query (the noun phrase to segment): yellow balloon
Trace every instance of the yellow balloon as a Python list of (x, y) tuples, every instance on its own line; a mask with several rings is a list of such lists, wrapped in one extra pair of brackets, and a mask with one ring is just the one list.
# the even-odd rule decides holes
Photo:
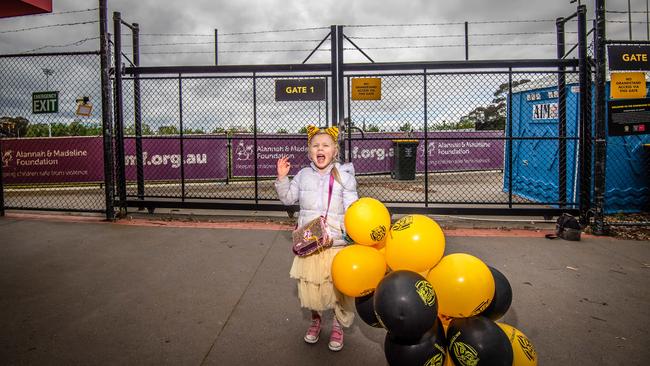
[(408, 270), (420, 273), (427, 271), (436, 265), (443, 256), (445, 247), (445, 237), (440, 227), (435, 221), (424, 215), (408, 215), (395, 222), (388, 233), (386, 240), (386, 260), (389, 267), (393, 270)]
[(495, 286), (493, 277), (487, 265), (478, 258), (464, 253), (455, 253), (443, 257), (440, 261), (429, 273), (427, 279), (432, 285), (438, 298), (439, 313), (451, 317), (469, 317), (480, 313), (488, 306), (494, 295)]
[(344, 217), (344, 222), (347, 233), (354, 242), (358, 244), (372, 246), (377, 244), (383, 241), (390, 227), (391, 220), (389, 211), (381, 202), (373, 198), (367, 197), (363, 197), (352, 203), (348, 208)]
[(497, 322), (496, 324), (505, 332), (509, 339), (513, 350), (513, 366), (537, 366), (537, 354), (530, 340), (519, 330), (507, 324)]
[(353, 297), (358, 297), (367, 295), (373, 292), (384, 276), (386, 269), (386, 263), (383, 255), (377, 250), (369, 246), (355, 245), (351, 245), (344, 248), (337, 253), (333, 259), (331, 272), (334, 285), (343, 294)]

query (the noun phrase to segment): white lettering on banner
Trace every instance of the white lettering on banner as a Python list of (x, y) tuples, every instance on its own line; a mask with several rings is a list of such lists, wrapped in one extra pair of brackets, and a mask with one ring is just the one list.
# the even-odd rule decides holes
[[(488, 141), (467, 141), (445, 142), (437, 142), (433, 141), (428, 143), (428, 153), (430, 157), (437, 155), (463, 155), (470, 154), (469, 148), (478, 149), (492, 149), (492, 142)], [(424, 157), (424, 149), (422, 144), (419, 148), (419, 156)], [(486, 161), (490, 161), (490, 159), (486, 159)], [(467, 164), (469, 161), (465, 161)], [(456, 160), (455, 162), (460, 162)]]
[(374, 159), (378, 161), (383, 161), (387, 157), (393, 157), (394, 153), (393, 148), (389, 148), (387, 152), (385, 148), (364, 149), (357, 146), (352, 148), (352, 159)]
[[(148, 152), (144, 151), (142, 161), (143, 165), (152, 166), (158, 166), (162, 165), (165, 166), (169, 165), (170, 167), (175, 169), (181, 167), (181, 161), (180, 154), (156, 154), (149, 157)], [(196, 154), (188, 153), (184, 161), (184, 165), (203, 165), (207, 164), (207, 154)], [(136, 166), (136, 155), (125, 155), (125, 166)]]
[(533, 105), (532, 118), (533, 120), (546, 119), (558, 119), (558, 103), (547, 103), (545, 104), (537, 104)]

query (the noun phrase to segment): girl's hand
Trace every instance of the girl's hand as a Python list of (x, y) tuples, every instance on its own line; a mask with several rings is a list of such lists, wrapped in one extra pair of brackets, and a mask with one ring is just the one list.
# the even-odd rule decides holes
[(289, 173), (291, 166), (287, 156), (285, 156), (277, 160), (277, 171), (278, 179), (281, 179), (287, 176)]

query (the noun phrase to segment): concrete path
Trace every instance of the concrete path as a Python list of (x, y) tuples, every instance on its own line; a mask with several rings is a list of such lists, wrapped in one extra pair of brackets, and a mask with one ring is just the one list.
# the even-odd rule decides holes
[[(226, 226), (218, 223), (181, 227), (165, 222), (104, 223), (97, 218), (54, 220), (9, 214), (0, 220), (0, 365), (302, 365), (386, 365), (382, 348), (385, 332), (357, 321), (346, 334), (345, 348), (337, 354), (327, 350), (327, 331), (317, 345), (307, 345), (301, 340), (310, 316), (298, 306), (294, 282), (287, 277), (292, 257), (289, 248), (290, 233), (286, 227), (250, 223)], [(503, 320), (525, 332), (537, 349), (540, 365), (650, 365), (649, 331), (650, 325), (650, 243), (588, 237), (579, 242), (543, 239), (542, 233), (530, 232), (525, 236), (505, 231), (449, 231), (446, 253), (465, 252), (476, 255), (505, 274), (513, 287), (513, 304)]]

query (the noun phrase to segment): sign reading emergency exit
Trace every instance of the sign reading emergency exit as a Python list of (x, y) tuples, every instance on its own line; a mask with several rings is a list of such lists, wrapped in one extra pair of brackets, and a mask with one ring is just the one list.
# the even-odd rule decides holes
[(36, 92), (32, 94), (32, 114), (58, 113), (59, 109), (59, 91), (48, 91), (46, 92)]

